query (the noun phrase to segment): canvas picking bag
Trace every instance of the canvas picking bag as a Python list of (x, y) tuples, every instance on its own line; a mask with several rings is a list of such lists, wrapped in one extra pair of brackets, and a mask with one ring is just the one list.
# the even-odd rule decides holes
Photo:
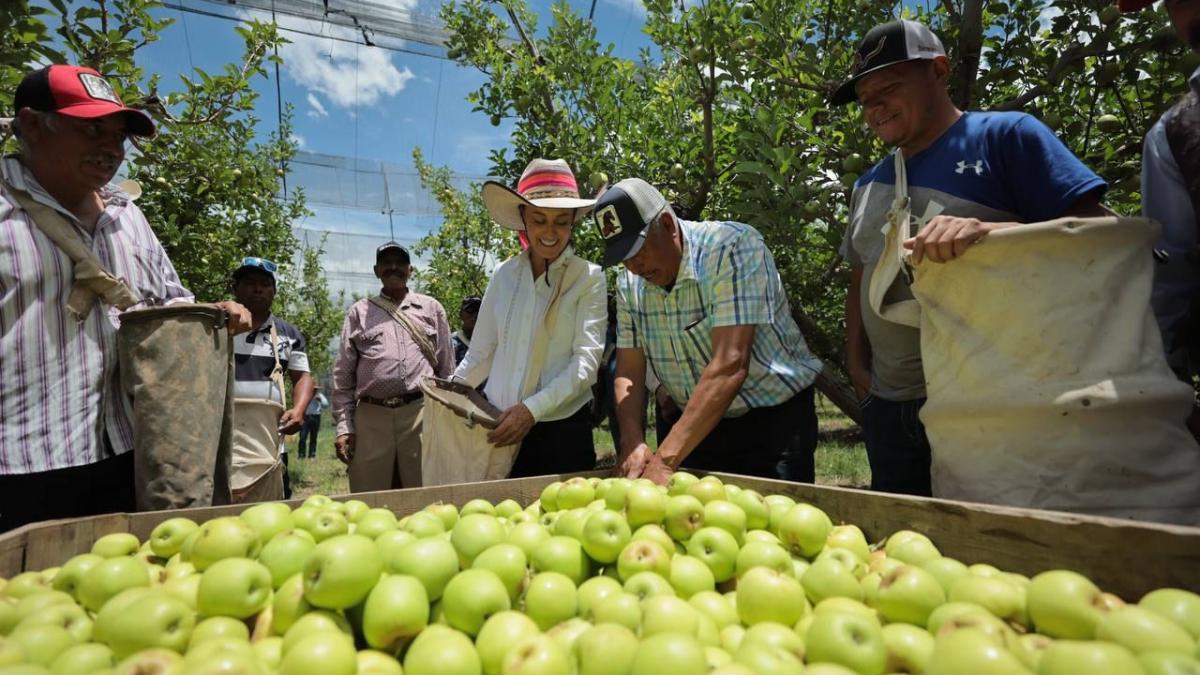
[(919, 327), (928, 399), (920, 414), (932, 446), (932, 487), (936, 497), (1185, 524), (1200, 524), (1200, 449), (1183, 424), (1192, 404), (1192, 389), (1175, 378), (1168, 368), (1149, 301), (1157, 223), (1143, 218), (1066, 218), (994, 231), (950, 264), (925, 263), (911, 269), (913, 300), (885, 305), (884, 293), (909, 264), (902, 242), (912, 233), (904, 160), (896, 151), (896, 196), (885, 235), (885, 248), (868, 292), (871, 309), (885, 319)]

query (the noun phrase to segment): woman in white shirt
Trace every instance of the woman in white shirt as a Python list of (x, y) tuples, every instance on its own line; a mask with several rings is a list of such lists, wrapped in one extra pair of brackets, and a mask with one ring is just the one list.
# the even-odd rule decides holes
[(494, 446), (521, 444), (509, 476), (515, 477), (591, 470), (595, 463), (589, 403), (603, 349), (606, 324), (606, 280), (600, 267), (575, 256), (571, 244), (571, 228), (591, 211), (595, 201), (580, 199), (576, 180), (566, 161), (534, 159), (526, 168), (515, 191), (494, 181), (483, 184), (482, 196), (491, 216), (501, 225), (526, 234), (529, 249), (501, 263), (494, 271), (483, 299), (468, 352), (453, 375), (473, 387), (486, 380), (484, 395), (503, 412), (498, 427), (488, 435)]

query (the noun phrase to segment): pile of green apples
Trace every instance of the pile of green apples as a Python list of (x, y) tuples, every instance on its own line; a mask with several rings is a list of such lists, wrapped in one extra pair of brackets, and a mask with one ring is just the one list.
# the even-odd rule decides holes
[(680, 472), (663, 488), (645, 480), (574, 478), (548, 485), (534, 503), (471, 501), (461, 507), (437, 502), (404, 517), (361, 501), (312, 496), (294, 510), (282, 503), (264, 503), (200, 524), (179, 516), (160, 523), (145, 543), (128, 533), (107, 534), (59, 567), (0, 579), (0, 675), (110, 673), (125, 674), (440, 675), (736, 675), (745, 673), (829, 675), (903, 673), (938, 675), (1040, 674), (1199, 675), (1200, 596), (1183, 589), (1158, 589), (1129, 605), (1074, 571), (1050, 569), (1031, 578), (943, 556), (927, 535), (905, 529), (872, 546), (855, 524), (836, 525), (816, 506)]

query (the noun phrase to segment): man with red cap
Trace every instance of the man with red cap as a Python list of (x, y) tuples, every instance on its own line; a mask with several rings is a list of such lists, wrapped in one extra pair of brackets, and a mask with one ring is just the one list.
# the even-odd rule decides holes
[[(134, 509), (132, 403), (120, 387), (117, 333), (119, 311), (144, 304), (190, 302), (194, 298), (181, 282), (147, 221), (128, 194), (109, 182), (122, 162), (130, 136), (153, 136), (156, 127), (145, 113), (125, 106), (109, 83), (94, 69), (54, 64), (25, 76), (15, 91), (13, 127), (21, 152), (0, 159), (0, 408), (0, 532), (35, 521)], [(249, 328), (249, 312), (236, 302), (220, 303), (230, 315), (231, 332)]]
[[(1199, 67), (1188, 78), (1189, 89), (1181, 100), (1161, 116), (1147, 134), (1144, 144), (1142, 180), (1143, 215), (1159, 222), (1163, 228), (1156, 249), (1157, 263), (1152, 292), (1152, 303), (1170, 365), (1183, 380), (1190, 382), (1200, 371), (1200, 233), (1200, 75)], [(1200, 0), (1163, 0), (1177, 36), (1191, 49), (1200, 53)], [(1137, 11), (1153, 4), (1153, 0), (1119, 0), (1121, 11)], [(1200, 437), (1200, 408), (1194, 408), (1188, 423), (1193, 433)]]

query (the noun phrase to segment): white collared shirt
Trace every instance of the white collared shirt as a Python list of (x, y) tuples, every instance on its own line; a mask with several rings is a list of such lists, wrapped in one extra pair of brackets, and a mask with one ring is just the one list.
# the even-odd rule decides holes
[[(603, 349), (607, 315), (606, 281), (602, 268), (577, 257), (569, 247), (559, 258), (550, 264), (548, 273), (534, 280), (528, 253), (522, 253), (501, 263), (494, 272), (485, 293), (467, 354), (453, 375), (474, 387), (486, 379), (485, 396), (502, 411), (522, 401), (538, 422), (567, 418), (589, 401)], [(532, 359), (534, 337), (541, 328), (556, 281), (573, 266), (587, 266), (570, 285), (562, 288), (555, 325), (548, 341), (544, 364), (533, 394), (521, 400), (520, 391)]]

